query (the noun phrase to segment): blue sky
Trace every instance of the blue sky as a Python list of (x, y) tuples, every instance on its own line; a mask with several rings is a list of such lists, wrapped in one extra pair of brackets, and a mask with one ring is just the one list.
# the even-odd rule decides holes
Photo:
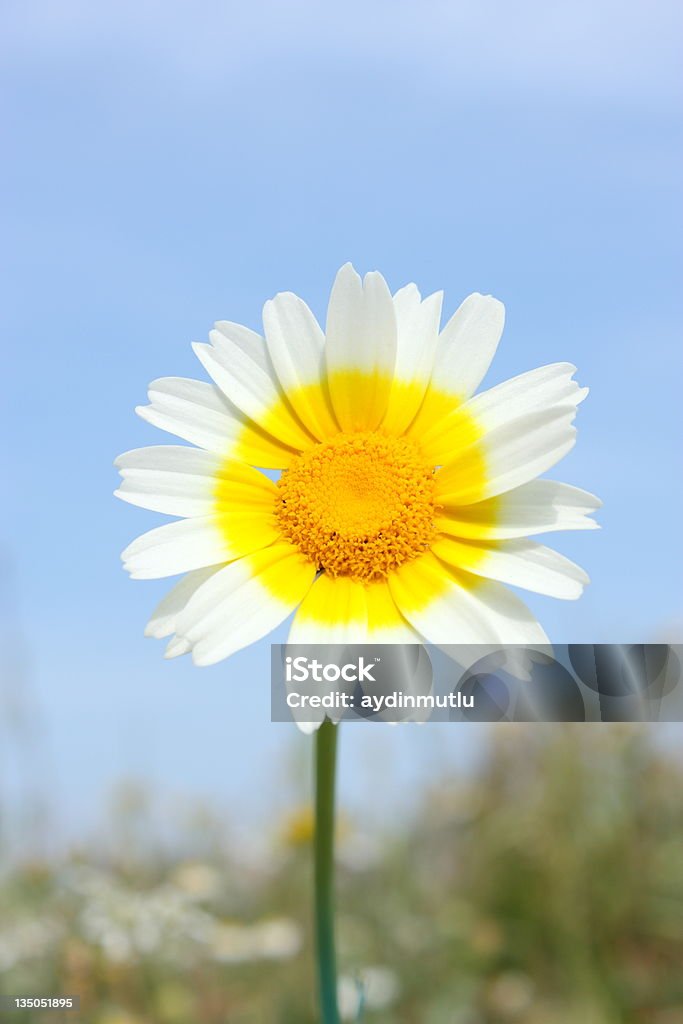
[[(142, 637), (143, 624), (168, 583), (132, 583), (119, 570), (119, 550), (158, 518), (114, 501), (113, 457), (122, 450), (169, 440), (133, 416), (150, 380), (161, 375), (203, 376), (189, 348), (220, 317), (258, 326), (263, 302), (278, 290), (299, 291), (322, 316), (334, 271), (350, 258), (360, 270), (380, 269), (394, 288), (414, 279), (424, 292), (445, 288), (447, 315), (469, 291), (493, 292), (507, 304), (507, 327), (487, 384), (547, 361), (570, 360), (593, 391), (579, 414), (578, 446), (553, 475), (601, 494), (603, 531), (557, 537), (557, 547), (586, 566), (594, 582), (579, 603), (528, 600), (556, 640), (680, 639), (683, 611), (680, 588), (682, 487), (680, 459), (681, 299), (681, 6), (668, 2), (541, 4), (423, 2), (239, 4), (30, 2), (4, 4), (1, 27), (4, 233), (1, 317), (5, 374), (2, 538), (7, 694), (21, 676), (20, 701), (33, 710), (56, 815), (69, 827), (93, 820), (108, 785), (121, 774), (143, 774), (161, 788), (259, 805), (286, 797), (280, 764), (296, 737), (268, 721), (268, 645), (263, 643), (208, 671), (162, 660), (160, 646)], [(368, 771), (415, 779), (435, 770), (435, 729), (347, 732), (343, 787), (359, 800)], [(437, 733), (445, 755), (458, 757), (463, 737)]]

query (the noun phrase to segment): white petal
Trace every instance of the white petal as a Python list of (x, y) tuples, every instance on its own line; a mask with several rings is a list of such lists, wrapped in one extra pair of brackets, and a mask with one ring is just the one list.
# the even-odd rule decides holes
[(280, 398), (276, 382), (268, 371), (258, 365), (257, 361), (243, 351), (241, 347), (225, 338), (219, 331), (215, 330), (210, 332), (211, 344), (196, 343), (192, 346), (195, 353), (206, 370), (230, 401), (256, 422), (271, 408), (277, 404)]
[(149, 386), (150, 405), (137, 407), (136, 412), (149, 423), (211, 452), (234, 458), (243, 458), (251, 464), (273, 469), (286, 468), (295, 451), (281, 444), (263, 431), (230, 402), (216, 385), (186, 378), (168, 377), (155, 380)]
[(150, 384), (148, 393), (151, 405), (138, 407), (136, 411), (141, 417), (156, 426), (201, 447), (218, 453), (223, 452), (242, 425), (234, 417), (235, 410), (215, 385), (186, 378), (167, 377), (157, 379)]
[(189, 653), (192, 649), (191, 644), (187, 641), (181, 638), (173, 637), (168, 643), (163, 656), (167, 659), (178, 657)]
[(407, 563), (389, 577), (389, 587), (398, 608), (408, 621), (429, 641), (440, 645), (451, 644), (548, 644), (548, 638), (540, 625), (523, 602), (503, 586), (490, 580), (480, 581), (473, 585), (472, 576), (452, 570), (431, 553)]
[(431, 385), (438, 390), (464, 398), (471, 396), (477, 388), (487, 371), (495, 353), (504, 327), (505, 311), (503, 304), (492, 296), (474, 293), (466, 298), (441, 332), (438, 343)]
[(221, 660), (265, 635), (285, 619), (304, 597), (315, 576), (315, 568), (289, 543), (276, 543), (267, 548), (225, 566), (198, 590), (179, 618), (177, 625), (178, 635), (192, 644), (194, 662), (199, 665), (209, 665)]
[(547, 547), (526, 539), (503, 541), (496, 544), (460, 540), (450, 537), (443, 537), (436, 540), (432, 546), (433, 553), (452, 567), (556, 598), (572, 600), (580, 596), (589, 579), (584, 570), (566, 557)]
[(601, 501), (590, 493), (570, 485), (548, 480), (533, 480), (494, 498), (468, 505), (453, 506), (436, 519), (436, 528), (450, 535), (475, 539), (507, 539), (562, 530), (598, 529), (598, 524), (588, 516), (602, 505)]
[(229, 549), (224, 536), (212, 517), (199, 517), (170, 523), (147, 532), (131, 543), (122, 554), (125, 569), (136, 579), (149, 579), (166, 577), (229, 561), (233, 556)]
[(575, 414), (577, 405), (587, 396), (588, 388), (580, 388), (572, 378), (576, 368), (565, 362), (542, 367), (516, 377), (477, 395), (445, 416), (433, 416), (429, 425), (424, 426), (424, 411), (419, 415), (423, 420), (419, 430), (419, 442), (426, 455), (437, 464), (446, 463), (457, 454), (455, 447), (463, 430), (473, 425), (487, 453), (489, 449), (488, 436), (499, 429), (506, 433), (515, 429), (528, 415), (552, 412)]
[(326, 395), (324, 358), (325, 336), (313, 314), (304, 301), (292, 293), (281, 293), (265, 304), (263, 315), (265, 335), (269, 353), (281, 386), (302, 422), (315, 437), (322, 439), (339, 431)]
[(396, 357), (396, 321), (393, 301), (386, 283), (379, 273), (368, 273), (362, 281), (351, 265), (347, 264), (338, 272), (330, 297), (326, 329), (326, 362), (332, 404), (338, 421), (343, 430), (371, 430), (378, 426), (386, 411)]
[(572, 378), (577, 368), (569, 363), (555, 363), (523, 373), (475, 396), (465, 406), (466, 411), (488, 430), (506, 424), (535, 411), (560, 406), (575, 408), (588, 394), (588, 388), (581, 388)]
[(168, 593), (157, 606), (145, 628), (145, 636), (159, 639), (169, 636), (175, 632), (178, 615), (183, 611), (190, 599), (199, 587), (217, 571), (217, 566), (212, 566), (187, 573)]
[(245, 414), (283, 443), (300, 450), (311, 446), (312, 440), (285, 404), (275, 373), (269, 364), (264, 339), (245, 328), (222, 321), (219, 328), (210, 332), (211, 345), (196, 342), (192, 348), (205, 369), (231, 402)]
[(127, 452), (117, 458), (115, 463), (122, 477), (121, 487), (115, 492), (116, 496), (132, 504), (169, 515), (188, 517), (210, 515), (215, 507), (216, 478), (224, 460), (214, 454), (195, 448), (176, 446), (152, 446)]
[(306, 722), (300, 721), (295, 717), (297, 728), (305, 735), (311, 735), (319, 729), (323, 723), (324, 718), (316, 722)]
[(492, 580), (485, 580), (474, 592), (477, 599), (485, 609), (492, 626), (498, 633), (498, 643), (509, 645), (515, 644), (546, 648), (550, 647), (550, 641), (544, 629), (524, 602), (505, 586)]
[(382, 427), (391, 433), (401, 433), (414, 418), (420, 406), (432, 374), (439, 330), (443, 293), (438, 292), (423, 300), (416, 286), (411, 283), (393, 295), (397, 326), (397, 346), (394, 376), (387, 410)]
[(264, 338), (256, 332), (243, 325), (230, 321), (222, 320), (215, 322), (213, 335), (216, 342), (220, 348), (222, 338), (229, 343), (228, 349), (232, 351), (237, 348), (266, 375), (272, 376), (272, 365), (269, 359)]
[(497, 495), (526, 483), (548, 470), (570, 451), (575, 442), (576, 431), (573, 425), (576, 410), (559, 407), (521, 417), (510, 424), (504, 424), (489, 432), (482, 443), (486, 468), (486, 479), (482, 482), (469, 466), (470, 448), (465, 448), (455, 457), (451, 457), (436, 474), (436, 495), (439, 503), (445, 505), (466, 505)]

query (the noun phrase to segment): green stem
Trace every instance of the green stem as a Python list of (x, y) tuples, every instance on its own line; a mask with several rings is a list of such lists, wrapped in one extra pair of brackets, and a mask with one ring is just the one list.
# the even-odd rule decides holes
[(337, 727), (327, 719), (317, 731), (315, 745), (315, 846), (314, 854), (315, 924), (318, 974), (321, 1015), (321, 1024), (339, 1024), (334, 929), (334, 846), (335, 802), (335, 774)]

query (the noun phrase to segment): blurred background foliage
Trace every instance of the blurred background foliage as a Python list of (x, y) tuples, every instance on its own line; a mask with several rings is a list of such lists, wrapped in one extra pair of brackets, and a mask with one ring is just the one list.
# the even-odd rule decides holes
[[(338, 931), (343, 1019), (389, 1024), (677, 1024), (683, 1020), (683, 766), (651, 729), (638, 726), (504, 726), (487, 732), (486, 756), (474, 777), (459, 778), (449, 770), (424, 796), (417, 811), (386, 827), (351, 821), (341, 808), (338, 841)], [(312, 817), (305, 800), (271, 825), (262, 845), (252, 850), (239, 840), (233, 822), (201, 805), (175, 834), (160, 835), (153, 824), (154, 796), (132, 783), (118, 790), (108, 817), (109, 836), (64, 853), (3, 862), (0, 884), (0, 991), (10, 994), (80, 994), (82, 1013), (63, 1017), (102, 1024), (314, 1024), (310, 914)], [(7, 1019), (56, 1022), (59, 1015), (34, 1013)]]

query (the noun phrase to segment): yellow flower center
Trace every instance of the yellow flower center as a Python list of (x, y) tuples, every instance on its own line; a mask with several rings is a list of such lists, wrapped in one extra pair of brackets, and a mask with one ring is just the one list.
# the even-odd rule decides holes
[(433, 467), (426, 465), (416, 444), (407, 438), (386, 437), (375, 433), (343, 433), (295, 457), (279, 479), (276, 514), (281, 530), (318, 568), (335, 576), (342, 575), (365, 582), (385, 577), (404, 562), (417, 556), (428, 548), (432, 537), (435, 511)]

